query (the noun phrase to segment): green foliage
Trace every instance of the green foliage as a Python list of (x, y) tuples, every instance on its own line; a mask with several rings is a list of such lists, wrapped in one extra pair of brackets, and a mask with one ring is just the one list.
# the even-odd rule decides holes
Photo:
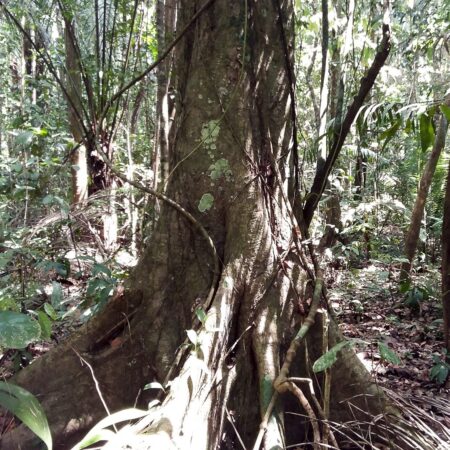
[(450, 369), (450, 365), (448, 361), (448, 356), (446, 350), (443, 350), (442, 355), (434, 354), (432, 356), (433, 365), (429, 373), (430, 379), (440, 384), (444, 384), (448, 377)]
[(46, 444), (48, 450), (52, 450), (52, 439), (51, 434), (45, 413), (37, 399), (31, 393), (20, 387), (10, 383), (0, 382), (0, 405), (10, 411), (16, 416)]
[(432, 119), (428, 114), (422, 114), (420, 117), (420, 138), (422, 151), (425, 152), (429, 146), (433, 145), (435, 135), (434, 130)]
[(141, 410), (134, 408), (130, 408), (128, 409), (122, 410), (112, 414), (103, 419), (95, 425), (83, 439), (72, 448), (72, 450), (80, 450), (88, 447), (100, 441), (113, 442), (117, 445), (119, 441), (126, 442), (127, 433), (131, 431), (125, 427), (118, 431), (111, 430), (108, 428), (123, 422), (127, 422), (145, 417), (149, 414), (149, 411)]
[(342, 341), (334, 346), (328, 351), (315, 361), (313, 365), (313, 372), (318, 373), (328, 369), (337, 361), (337, 355), (339, 351), (348, 346), (351, 345), (351, 341)]
[(203, 308), (196, 308), (195, 313), (198, 319), (201, 323), (203, 325), (205, 325), (207, 317), (206, 313)]
[(27, 315), (21, 313), (10, 311), (0, 311), (0, 347), (7, 348), (17, 348), (15, 349), (25, 348), (30, 343), (38, 340), (42, 332), (40, 324)]
[(441, 112), (445, 115), (445, 116), (448, 122), (449, 121), (450, 123), (450, 107), (444, 104), (440, 105)]
[(41, 328), (41, 335), (42, 339), (50, 339), (52, 330), (52, 321), (48, 315), (43, 311), (39, 310), (37, 314), (38, 314), (38, 321)]
[(94, 302), (95, 305), (93, 313), (97, 311), (103, 307), (114, 291), (117, 284), (118, 280), (113, 274), (111, 270), (106, 265), (98, 263), (94, 263), (91, 272), (91, 276), (87, 284), (87, 289), (86, 294), (88, 298)]
[(404, 304), (413, 310), (420, 309), (422, 302), (427, 300), (430, 296), (430, 291), (426, 286), (418, 285), (412, 285), (410, 281), (405, 281), (399, 284), (399, 291), (405, 294), (404, 299)]
[(397, 354), (384, 343), (382, 342), (378, 342), (378, 351), (379, 349), (381, 359), (386, 362), (391, 364), (400, 365), (401, 361)]

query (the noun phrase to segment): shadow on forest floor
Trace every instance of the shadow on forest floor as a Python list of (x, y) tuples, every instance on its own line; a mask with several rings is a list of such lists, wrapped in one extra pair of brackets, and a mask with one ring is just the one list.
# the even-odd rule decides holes
[(421, 407), (428, 414), (444, 426), (450, 427), (450, 410), (448, 403), (450, 396), (450, 383), (446, 381), (449, 367), (446, 363), (442, 329), (442, 309), (440, 301), (440, 274), (436, 269), (414, 274), (410, 286), (404, 286), (400, 293), (398, 280), (399, 270), (385, 264), (372, 262), (363, 269), (331, 270), (331, 287), (329, 294), (331, 302), (341, 321), (341, 329), (346, 337), (356, 341), (355, 349), (360, 359), (382, 387)]

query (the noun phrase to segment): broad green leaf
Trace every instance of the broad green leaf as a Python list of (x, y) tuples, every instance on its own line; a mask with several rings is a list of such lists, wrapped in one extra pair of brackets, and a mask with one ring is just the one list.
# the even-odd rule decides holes
[(43, 311), (38, 311), (38, 321), (41, 328), (41, 338), (44, 339), (50, 339), (51, 335), (52, 327), (52, 323), (48, 315)]
[(45, 303), (44, 305), (44, 309), (46, 313), (52, 320), (56, 320), (58, 319), (58, 315), (52, 305), (48, 303)]
[[(146, 416), (150, 412), (134, 408), (130, 408), (128, 409), (124, 409), (110, 415), (103, 419), (94, 426), (85, 437), (85, 438), (72, 448), (72, 450), (80, 450), (100, 440), (111, 440), (116, 434), (110, 430), (107, 430), (108, 427), (125, 421), (129, 421), (139, 419)], [(99, 435), (101, 439), (97, 439)]]
[(420, 132), (421, 148), (424, 153), (428, 148), (428, 147), (432, 145), (434, 141), (434, 130), (431, 118), (426, 114), (422, 114), (420, 117)]
[(430, 379), (432, 380), (436, 380), (439, 384), (443, 384), (446, 380), (448, 376), (449, 370), (449, 366), (443, 362), (441, 360), (440, 362), (436, 364), (431, 368), (430, 373)]
[(382, 140), (386, 139), (389, 141), (395, 134), (399, 128), (401, 123), (401, 121), (399, 118), (391, 127), (382, 133), (380, 135), (380, 140)]
[(104, 265), (99, 263), (95, 263), (92, 268), (92, 275), (94, 276), (98, 274), (102, 273), (108, 276), (109, 277), (111, 277), (111, 271), (108, 267)]
[(41, 328), (38, 322), (27, 315), (21, 313), (9, 311), (0, 311), (0, 347), (11, 348), (18, 348), (16, 349), (24, 348), (30, 343), (39, 339), (41, 332)]
[(396, 365), (400, 365), (401, 361), (397, 354), (385, 344), (382, 342), (378, 342), (378, 347), (380, 354), (381, 359), (385, 361)]
[(206, 320), (206, 314), (203, 308), (197, 308), (195, 311), (197, 317), (202, 324), (204, 324)]
[(51, 303), (54, 308), (58, 308), (61, 304), (63, 300), (63, 294), (61, 284), (57, 282), (53, 281), (52, 286)]
[[(409, 291), (411, 287), (411, 282), (408, 280), (404, 280), (406, 281), (402, 281), (399, 285), (399, 289), (400, 293), (405, 293)], [(400, 262), (409, 262), (409, 260), (407, 258)]]
[(336, 362), (337, 358), (337, 353), (345, 347), (350, 345), (350, 341), (342, 341), (335, 345), (331, 349), (316, 360), (313, 366), (313, 371), (316, 373), (323, 371), (329, 368)]
[(46, 205), (50, 205), (53, 201), (53, 196), (49, 194), (50, 195), (46, 195), (42, 200), (42, 204)]
[(212, 207), (214, 199), (214, 197), (209, 193), (205, 193), (200, 200), (199, 205), (198, 203), (198, 208), (200, 212), (204, 212), (208, 210)]
[(31, 393), (16, 385), (4, 382), (0, 382), (0, 404), (11, 412), (16, 416), (47, 445), (48, 450), (52, 450), (52, 438), (45, 413), (37, 399)]
[(98, 442), (103, 441), (109, 441), (115, 438), (116, 433), (111, 430), (107, 429), (102, 429), (93, 433), (89, 432), (87, 436), (81, 441), (72, 448), (72, 450), (80, 450), (92, 445)]
[(441, 111), (442, 111), (445, 116), (448, 122), (449, 121), (450, 123), (450, 107), (444, 104), (440, 106)]

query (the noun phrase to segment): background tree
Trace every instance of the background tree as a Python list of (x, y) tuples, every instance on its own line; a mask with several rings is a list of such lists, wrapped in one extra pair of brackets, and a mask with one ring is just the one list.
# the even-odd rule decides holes
[[(448, 126), (448, 122), (444, 113), (440, 113), (439, 123), (431, 152), (422, 174), (418, 191), (411, 217), (411, 223), (405, 239), (405, 255), (407, 259), (402, 265), (402, 279), (405, 280), (409, 278), (409, 274), (414, 256), (416, 251), (419, 238), (420, 229), (428, 193), (440, 155), (445, 146), (446, 137)], [(443, 104), (443, 108), (450, 107), (450, 95)]]

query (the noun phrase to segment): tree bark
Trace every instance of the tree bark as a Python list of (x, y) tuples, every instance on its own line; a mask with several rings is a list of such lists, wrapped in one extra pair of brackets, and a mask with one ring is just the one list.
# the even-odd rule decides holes
[[(344, 69), (347, 55), (351, 46), (354, 10), (355, 5), (353, 0), (348, 3), (347, 22), (342, 32), (344, 36), (344, 41), (341, 48), (335, 34), (333, 32), (333, 51), (331, 57), (332, 60), (330, 73), (329, 106), (328, 120), (334, 120), (333, 129), (333, 139), (338, 139), (341, 129), (342, 121), (344, 110), (344, 98), (346, 83), (346, 73)], [(325, 220), (326, 226), (324, 234), (320, 242), (319, 251), (323, 251), (323, 249), (333, 247), (339, 234), (343, 228), (341, 217), (340, 197), (336, 188), (327, 180), (325, 191), (328, 198), (325, 204)], [(320, 127), (324, 129), (318, 132), (320, 137), (327, 143), (326, 129), (327, 117), (320, 117), (325, 123)], [(327, 156), (327, 152), (321, 151), (320, 154), (323, 159), (321, 167), (317, 166), (316, 172), (320, 172), (323, 168)], [(328, 35), (328, 30), (325, 31), (325, 23), (328, 23), (328, 18), (323, 25), (324, 28), (323, 35)], [(340, 10), (339, 6), (335, 4), (336, 11)], [(328, 38), (322, 40), (328, 43)], [(325, 84), (321, 86), (324, 88)]]
[(444, 212), (442, 230), (442, 299), (443, 309), (444, 331), (444, 336), (445, 346), (450, 355), (450, 163), (449, 166), (449, 170), (447, 179), (444, 203)]
[(70, 131), (73, 137), (75, 147), (71, 151), (71, 168), (72, 190), (72, 204), (76, 205), (85, 202), (88, 197), (88, 173), (87, 158), (84, 132), (82, 126), (81, 120), (82, 114), (82, 106), (81, 75), (79, 71), (79, 63), (72, 36), (66, 26), (64, 37), (65, 41), (66, 57), (67, 85), (66, 91), (71, 100), (68, 104), (68, 111)]
[[(154, 182), (155, 188), (163, 186), (169, 174), (169, 149), (174, 110), (174, 103), (173, 98), (174, 92), (174, 86), (172, 86), (173, 52), (156, 68), (157, 82), (156, 115), (156, 130), (153, 160), (153, 169), (155, 176)], [(158, 0), (156, 4), (156, 23), (158, 47), (158, 57), (160, 56), (174, 36), (175, 30), (177, 11), (177, 0)]]
[[(402, 263), (401, 272), (401, 280), (409, 280), (412, 263), (416, 252), (425, 205), (429, 190), (438, 161), (442, 151), (445, 146), (446, 137), (448, 126), (448, 122), (444, 114), (442, 113), (432, 150), (423, 171), (420, 182), (415, 202), (411, 216), (411, 222), (405, 240), (405, 244), (404, 251), (407, 262)], [(448, 96), (443, 104), (450, 107), (450, 96)]]
[[(86, 325), (72, 338), (18, 374), (14, 381), (32, 391), (41, 400), (48, 415), (58, 449), (65, 449), (105, 413), (98, 397), (90, 370), (82, 364), (79, 355), (91, 365), (103, 396), (111, 411), (137, 403), (145, 404), (152, 396), (139, 394), (146, 383), (171, 379), (170, 390), (160, 407), (153, 412), (150, 432), (183, 449), (235, 449), (239, 446), (235, 428), (247, 448), (251, 448), (274, 390), (273, 385), (288, 346), (307, 310), (311, 283), (307, 275), (311, 270), (299, 253), (301, 249), (284, 188), (285, 166), (292, 136), (289, 87), (285, 62), (286, 55), (281, 44), (277, 5), (271, 0), (240, 2), (216, 0), (203, 14), (176, 49), (176, 87), (181, 99), (175, 123), (175, 138), (170, 160), (171, 172), (167, 193), (202, 224), (215, 244), (221, 262), (218, 274), (206, 241), (179, 212), (163, 202), (160, 218), (151, 243), (122, 291), (117, 292), (104, 311)], [(337, 421), (354, 419), (359, 410), (375, 414), (383, 411), (383, 397), (353, 352), (347, 348), (333, 367), (330, 418)], [(293, 415), (283, 416), (283, 411), (303, 413), (301, 408), (289, 398), (283, 398), (270, 418), (264, 439), (264, 448), (279, 448), (307, 440), (305, 432)], [(309, 377), (309, 362), (321, 355), (323, 327), (319, 324), (313, 328), (291, 373)], [(3, 437), (1, 449), (35, 448), (22, 426)], [(292, 2), (279, 0), (288, 43), (293, 39)], [(182, 28), (202, 5), (199, 0), (182, 0), (179, 19)], [(186, 330), (195, 327), (198, 344), (180, 347), (186, 340)], [(202, 326), (196, 325), (194, 310), (201, 307), (208, 315)], [(337, 328), (332, 326), (330, 347), (340, 339)], [(296, 238), (298, 251), (292, 251), (292, 243)], [(234, 428), (226, 419), (233, 416)], [(209, 303), (211, 288), (214, 294)]]

